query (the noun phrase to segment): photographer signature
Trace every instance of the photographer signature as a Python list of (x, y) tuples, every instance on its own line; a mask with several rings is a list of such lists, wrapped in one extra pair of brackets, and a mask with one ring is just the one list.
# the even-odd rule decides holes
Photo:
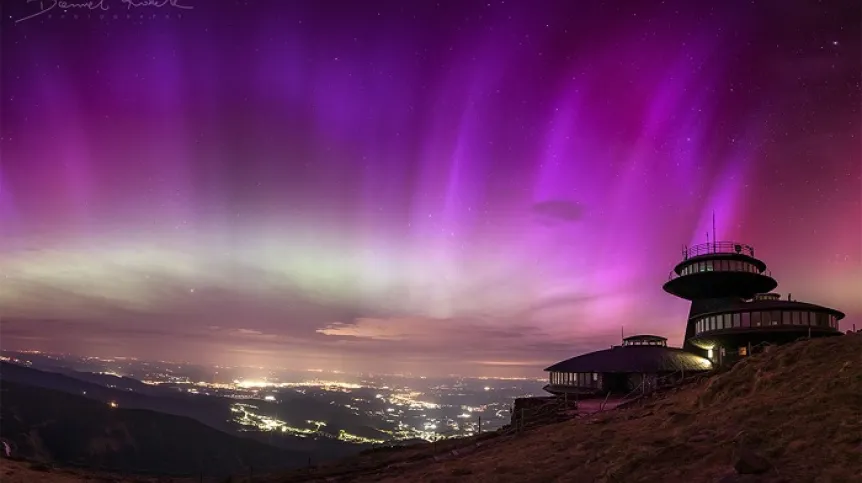
[(56, 8), (63, 10), (71, 10), (106, 11), (110, 10), (109, 3), (118, 3), (126, 6), (126, 9), (151, 7), (155, 8), (170, 7), (187, 10), (193, 9), (193, 6), (182, 5), (179, 0), (92, 0), (85, 2), (73, 2), (57, 0), (27, 0), (26, 4), (38, 3), (39, 9), (37, 12), (19, 19), (14, 22), (17, 23), (37, 17), (50, 12)]

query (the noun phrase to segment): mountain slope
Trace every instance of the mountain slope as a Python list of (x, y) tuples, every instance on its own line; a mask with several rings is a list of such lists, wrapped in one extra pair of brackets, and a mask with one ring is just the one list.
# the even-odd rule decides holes
[[(379, 450), (329, 466), (255, 477), (257, 483), (320, 481), (332, 482), (361, 481), (418, 482), (618, 482), (633, 483), (834, 482), (862, 481), (862, 334), (799, 342), (747, 359), (729, 371), (644, 401), (637, 406), (528, 430), (521, 434), (488, 433), (480, 437), (413, 446), (401, 449)], [(0, 461), (0, 470), (13, 482), (43, 481), (45, 474), (32, 470), (22, 463)], [(95, 473), (54, 471), (59, 483), (99, 479)], [(751, 469), (763, 458), (770, 469), (761, 475), (738, 475), (733, 466), (746, 462)]]
[(177, 391), (154, 387), (145, 392), (126, 389), (107, 387), (99, 383), (84, 380), (88, 374), (71, 372), (68, 374), (46, 371), (3, 362), (0, 365), (0, 380), (78, 395), (103, 402), (114, 401), (124, 408), (145, 409), (180, 416), (190, 417), (210, 426), (223, 431), (230, 431), (234, 428), (226, 421), (230, 418), (229, 402), (224, 399), (183, 393)]
[(283, 450), (258, 442), (229, 435), (190, 419), (146, 410), (117, 408), (83, 397), (11, 382), (4, 380), (0, 389), (0, 437), (15, 443), (18, 456), (60, 463), (85, 465), (132, 473), (197, 474), (201, 471), (208, 475), (244, 474), (251, 465), (257, 471), (281, 469), (307, 464), (308, 454)]
[[(302, 438), (288, 434), (247, 431), (231, 421), (233, 415), (230, 409), (233, 400), (224, 397), (185, 393), (169, 387), (148, 385), (134, 379), (98, 374), (77, 372), (64, 368), (53, 368), (53, 372), (0, 361), (0, 380), (14, 382), (79, 395), (105, 403), (113, 400), (122, 408), (145, 409), (162, 413), (188, 417), (221, 431), (240, 436), (255, 439), (291, 451), (311, 452), (313, 461), (329, 461), (357, 453), (363, 449), (362, 445), (326, 438)], [(262, 401), (254, 403), (282, 416), (286, 420), (300, 426), (310, 419), (326, 421), (328, 430), (336, 431), (343, 428), (352, 434), (363, 435), (363, 420), (356, 421), (357, 417), (341, 405), (323, 405), (318, 399), (302, 395), (294, 396), (278, 403)], [(380, 431), (372, 429), (365, 433), (372, 437), (380, 437)], [(102, 384), (109, 384), (117, 387), (108, 387)]]
[[(424, 481), (531, 482), (562, 481), (593, 482), (731, 482), (736, 481), (837, 482), (862, 481), (862, 335), (850, 335), (794, 343), (750, 358), (722, 374), (650, 399), (633, 407), (541, 427), (514, 435), (488, 436), (478, 448), (474, 440), (452, 441), (435, 448), (431, 445), (369, 455), (309, 472), (272, 475), (267, 482), (324, 481)], [(757, 465), (763, 458), (773, 468), (757, 478), (736, 474), (735, 464)]]

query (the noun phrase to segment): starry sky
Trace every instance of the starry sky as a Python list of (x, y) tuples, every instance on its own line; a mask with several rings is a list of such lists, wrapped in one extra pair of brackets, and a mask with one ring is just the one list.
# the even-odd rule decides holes
[(0, 342), (4, 349), (33, 349), (233, 364), (422, 374), (533, 375), (557, 360), (618, 343), (620, 334), (655, 333), (681, 345), (688, 305), (661, 290), (684, 245), (705, 242), (715, 213), (717, 237), (752, 244), (779, 282), (778, 292), (845, 311), (844, 329), (862, 325), (862, 161), (860, 154), (860, 5), (858, 1), (499, 1), (179, 0), (156, 7), (114, 0), (64, 11), (48, 2), (3, 1), (0, 119)]

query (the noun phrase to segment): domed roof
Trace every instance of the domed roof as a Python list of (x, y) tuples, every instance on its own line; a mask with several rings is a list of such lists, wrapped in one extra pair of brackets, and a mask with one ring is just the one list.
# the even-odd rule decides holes
[(545, 369), (545, 371), (575, 373), (588, 372), (611, 373), (649, 373), (687, 371), (703, 371), (712, 369), (712, 363), (707, 359), (681, 349), (663, 346), (649, 345), (629, 345), (627, 346), (616, 346), (612, 348), (580, 355), (555, 364)]

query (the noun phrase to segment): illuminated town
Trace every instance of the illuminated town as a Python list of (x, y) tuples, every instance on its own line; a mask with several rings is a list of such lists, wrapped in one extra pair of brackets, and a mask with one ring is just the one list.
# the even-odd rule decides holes
[(101, 383), (107, 387), (122, 387), (118, 381), (134, 381), (154, 389), (203, 397), (213, 397), (227, 401), (231, 423), (237, 425), (239, 431), (318, 440), (332, 440), (363, 444), (390, 444), (396, 442), (430, 441), (471, 435), (500, 428), (509, 422), (511, 402), (517, 397), (540, 393), (542, 380), (470, 378), (457, 377), (433, 379), (396, 375), (355, 375), (317, 370), (293, 372), (222, 366), (209, 368), (174, 362), (142, 361), (130, 358), (86, 358), (34, 352), (4, 353), (4, 361), (25, 365), (63, 364), (77, 371), (84, 371), (106, 379)]

